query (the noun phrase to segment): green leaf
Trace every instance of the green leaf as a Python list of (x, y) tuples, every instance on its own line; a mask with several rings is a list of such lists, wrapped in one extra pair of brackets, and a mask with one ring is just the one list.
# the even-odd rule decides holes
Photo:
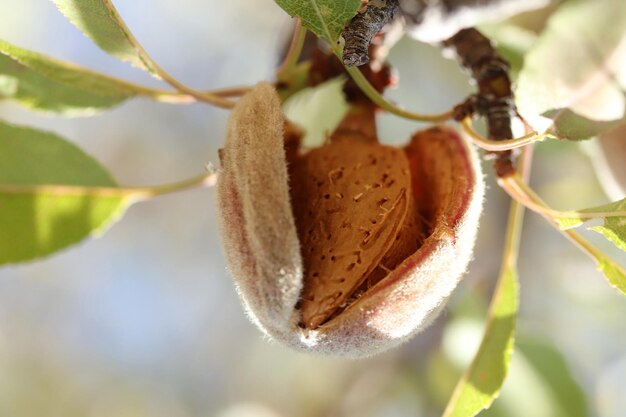
[(489, 407), (493, 401), (498, 395), (509, 368), (514, 347), (515, 326), (518, 307), (519, 289), (517, 273), (514, 267), (509, 265), (502, 273), (499, 279), (498, 285), (491, 304), (484, 335), (479, 349), (470, 366), (458, 383), (443, 415), (445, 417), (472, 417), (476, 415), (482, 410)]
[(620, 265), (611, 259), (603, 255), (599, 255), (595, 257), (598, 263), (597, 265), (599, 270), (602, 271), (610, 285), (617, 289), (626, 295), (626, 270)]
[(88, 37), (102, 49), (112, 55), (137, 67), (156, 75), (156, 71), (150, 58), (123, 21), (110, 0), (52, 0), (63, 14)]
[(626, 251), (626, 217), (619, 218), (607, 218), (605, 221), (605, 226), (597, 226), (589, 228), (603, 235), (610, 241), (616, 245), (620, 250)]
[[(599, 226), (591, 227), (591, 229), (605, 236), (610, 241), (623, 251), (626, 251), (626, 215), (616, 217), (604, 217), (604, 226)], [(582, 210), (586, 213), (603, 211), (602, 212), (612, 213), (619, 212), (626, 213), (626, 197), (625, 199), (592, 209)]]
[(548, 117), (556, 126), (555, 130), (562, 133), (565, 138), (581, 139), (590, 137), (609, 129), (625, 118), (626, 102), (626, 79), (623, 75), (626, 65), (626, 2), (610, 0), (571, 0), (562, 4), (549, 20), (547, 26), (525, 58), (524, 65), (519, 75), (516, 94), (519, 111), (532, 122), (537, 115)]
[(300, 17), (305, 27), (309, 29), (319, 37), (327, 41), (333, 46), (339, 38), (341, 32), (348, 21), (355, 16), (361, 3), (361, 0), (275, 0), (276, 3), (291, 16)]
[(333, 132), (346, 114), (349, 108), (342, 91), (345, 80), (344, 77), (330, 80), (317, 86), (304, 89), (293, 95), (284, 102), (283, 109), (286, 117), (304, 130), (303, 146), (310, 148), (320, 146), (324, 143), (329, 133)]
[(68, 116), (88, 115), (114, 106), (133, 96), (149, 94), (147, 90), (101, 74), (31, 51), (20, 48), (0, 39), (0, 97), (15, 100), (26, 107), (53, 112)]
[(83, 239), (91, 234), (101, 231), (121, 214), (129, 202), (129, 195), (117, 191), (117, 185), (107, 171), (93, 159), (78, 148), (54, 134), (23, 127), (19, 127), (0, 121), (0, 231), (0, 264), (20, 262), (42, 257), (62, 249)]

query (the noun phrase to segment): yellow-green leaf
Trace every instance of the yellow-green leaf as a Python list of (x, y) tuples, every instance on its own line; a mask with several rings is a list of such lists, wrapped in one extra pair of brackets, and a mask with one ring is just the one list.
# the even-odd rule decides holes
[(620, 214), (624, 213), (624, 215), (608, 217), (604, 217), (604, 225), (592, 227), (591, 229), (603, 235), (620, 249), (626, 252), (626, 198), (621, 200), (602, 206), (591, 209), (583, 210), (584, 213), (595, 212), (615, 213), (619, 212)]
[(596, 256), (598, 270), (602, 271), (610, 285), (617, 289), (626, 295), (626, 269), (611, 259), (605, 256)]
[(305, 26), (319, 37), (326, 40), (333, 45), (338, 40), (339, 36), (345, 25), (351, 18), (355, 16), (361, 2), (360, 0), (274, 0), (278, 5), (290, 15), (301, 18)]
[(458, 383), (444, 413), (444, 417), (473, 417), (489, 406), (498, 395), (509, 368), (514, 345), (516, 318), (518, 307), (519, 289), (517, 273), (513, 266), (509, 266), (501, 274), (490, 308), (485, 331), (481, 344), (470, 366)]
[(108, 53), (135, 66), (146, 70), (155, 76), (156, 72), (151, 60), (125, 24), (111, 1), (107, 0), (52, 0), (63, 14), (88, 37), (101, 48)]
[(149, 94), (148, 90), (96, 72), (31, 51), (20, 48), (0, 39), (0, 97), (17, 101), (24, 106), (41, 110), (49, 111), (68, 116), (89, 115), (116, 105), (133, 96)]
[(0, 264), (20, 262), (45, 256), (78, 242), (91, 234), (100, 231), (118, 217), (129, 203), (127, 194), (116, 192), (117, 186), (114, 180), (101, 165), (74, 145), (51, 133), (12, 125), (0, 120)]

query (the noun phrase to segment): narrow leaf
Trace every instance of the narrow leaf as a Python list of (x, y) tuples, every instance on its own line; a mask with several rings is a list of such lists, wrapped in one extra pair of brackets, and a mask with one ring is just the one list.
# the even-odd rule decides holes
[(623, 251), (626, 251), (626, 217), (619, 218), (609, 218), (605, 220), (605, 225), (592, 227), (590, 229), (595, 231), (603, 235), (610, 241)]
[(31, 51), (20, 48), (0, 40), (0, 97), (15, 100), (26, 107), (53, 112), (68, 116), (90, 115), (98, 111), (112, 107), (135, 95), (147, 95), (146, 90), (128, 83)]
[(128, 203), (128, 196), (122, 193), (116, 193), (116, 183), (104, 168), (77, 147), (53, 134), (28, 128), (19, 127), (0, 121), (0, 264), (20, 262), (42, 257), (67, 247), (104, 228), (120, 215)]
[(137, 67), (141, 68), (155, 75), (156, 72), (151, 60), (120, 17), (111, 0), (52, 0), (63, 14), (90, 39), (106, 52)]
[(552, 120), (556, 132), (560, 132), (565, 138), (584, 139), (609, 129), (624, 118), (626, 107), (625, 84), (622, 78), (626, 61), (626, 2), (616, 2), (612, 0), (573, 0), (564, 3), (551, 17), (547, 26), (525, 58), (524, 65), (518, 78), (517, 103), (523, 116), (531, 118), (541, 115)]
[(604, 225), (592, 227), (591, 229), (605, 236), (610, 241), (623, 251), (626, 251), (626, 198), (603, 206), (590, 209), (583, 210), (584, 213), (602, 212), (609, 213), (619, 213), (624, 215), (613, 217), (604, 217)]
[(333, 46), (338, 40), (341, 32), (348, 21), (355, 16), (362, 0), (274, 0), (278, 5), (290, 15), (301, 18), (305, 26), (319, 37), (326, 40)]
[(444, 413), (444, 417), (472, 417), (476, 415), (482, 410), (489, 407), (493, 401), (498, 395), (509, 368), (514, 345), (515, 328), (518, 305), (519, 289), (517, 273), (512, 265), (503, 270), (499, 279), (497, 288), (491, 304), (484, 336), (478, 351), (467, 371), (459, 381)]
[(600, 271), (602, 271), (610, 285), (622, 292), (626, 296), (626, 269), (611, 259), (603, 255), (594, 256), (598, 262), (597, 266)]

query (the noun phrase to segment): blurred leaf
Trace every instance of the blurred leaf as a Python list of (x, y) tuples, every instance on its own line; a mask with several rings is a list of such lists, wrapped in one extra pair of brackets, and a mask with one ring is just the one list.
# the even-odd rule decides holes
[(587, 414), (587, 406), (584, 393), (579, 384), (575, 381), (563, 356), (555, 347), (547, 343), (543, 343), (532, 339), (520, 337), (517, 344), (521, 352), (541, 377), (546, 386), (550, 391), (552, 399), (562, 411), (561, 415), (569, 417), (585, 417)]
[(626, 106), (625, 93), (626, 79), (623, 75), (626, 65), (626, 2), (610, 0), (572, 0), (562, 4), (549, 20), (547, 26), (527, 55), (518, 79), (517, 103), (523, 115), (530, 118), (540, 115), (550, 118), (555, 125), (555, 130), (568, 139), (584, 139), (614, 127), (614, 122), (624, 120)]
[(355, 16), (362, 0), (274, 0), (278, 5), (290, 15), (301, 18), (305, 26), (319, 37), (329, 42), (332, 47), (338, 39), (345, 25), (351, 18)]
[(333, 132), (348, 111), (348, 106), (342, 91), (345, 79), (339, 78), (328, 81), (317, 86), (304, 89), (293, 95), (284, 103), (283, 108), (285, 114), (288, 119), (304, 129), (305, 133), (303, 143), (304, 147), (314, 147), (321, 146), (329, 134)]
[(69, 21), (77, 27), (88, 37), (101, 48), (108, 53), (137, 67), (156, 75), (156, 71), (151, 60), (120, 17), (111, 0), (52, 0)]
[(518, 308), (518, 296), (519, 290), (517, 273), (513, 266), (509, 266), (502, 271), (491, 305), (484, 335), (480, 346), (470, 366), (459, 381), (443, 415), (447, 417), (472, 417), (489, 406), (498, 395), (509, 368), (513, 350), (516, 316)]
[(31, 51), (20, 48), (0, 40), (0, 97), (15, 100), (28, 107), (43, 110), (50, 111), (69, 116), (92, 114), (97, 111), (112, 107), (133, 96), (146, 94), (145, 90), (104, 75)]
[(28, 128), (14, 126), (0, 121), (0, 231), (0, 264), (26, 261), (50, 254), (78, 242), (89, 235), (100, 231), (120, 215), (128, 203), (129, 195), (116, 192), (116, 183), (105, 169), (89, 156), (72, 144), (53, 134)]

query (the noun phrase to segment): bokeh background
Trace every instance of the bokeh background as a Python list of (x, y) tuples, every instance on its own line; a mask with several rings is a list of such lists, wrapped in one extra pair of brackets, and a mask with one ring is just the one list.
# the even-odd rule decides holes
[[(488, 192), (474, 260), (445, 312), (430, 328), (400, 348), (370, 359), (354, 361), (307, 356), (268, 342), (246, 318), (226, 270), (217, 234), (214, 190), (201, 189), (170, 195), (131, 207), (124, 217), (104, 234), (47, 259), (0, 269), (0, 417), (118, 417), (439, 416), (462, 369), (469, 361), (481, 336), (483, 319), (499, 266), (508, 201), (498, 187), (486, 162)], [(622, 417), (626, 415), (626, 300), (606, 283), (592, 262), (536, 215), (529, 213), (525, 224), (519, 269), (522, 288), (517, 352), (500, 400), (485, 416), (581, 416)], [(136, 0), (115, 2), (120, 13), (147, 51), (174, 76), (196, 88), (207, 89), (272, 80), (280, 51), (290, 29), (290, 19), (270, 0)], [(159, 184), (198, 175), (209, 161), (217, 162), (217, 151), (223, 140), (228, 112), (199, 104), (176, 106), (138, 99), (91, 118), (62, 119), (29, 112), (12, 103), (0, 102), (1, 119), (57, 132), (92, 154), (125, 185)], [(1, 0), (0, 5), (0, 39), (146, 85), (161, 85), (149, 76), (104, 54), (78, 31), (46, 0)], [(443, 59), (438, 48), (402, 39), (389, 57), (401, 76), (399, 88), (387, 94), (407, 107), (425, 112), (443, 110), (462, 100), (472, 89), (456, 62)], [(607, 202), (589, 160), (578, 144), (550, 142), (536, 147), (532, 185), (556, 208), (573, 209)], [(380, 136), (384, 142), (402, 143), (419, 125), (390, 116), (380, 117)], [(623, 262), (624, 255), (594, 235), (588, 237)]]

